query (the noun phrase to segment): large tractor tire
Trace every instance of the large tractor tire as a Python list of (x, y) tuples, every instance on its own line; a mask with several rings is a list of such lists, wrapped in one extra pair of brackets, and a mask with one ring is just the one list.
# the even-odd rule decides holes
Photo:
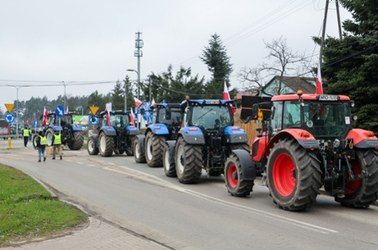
[(80, 132), (74, 132), (73, 135), (73, 142), (70, 144), (68, 146), (70, 150), (80, 150), (82, 148), (84, 141), (84, 137), (82, 133)]
[(148, 132), (145, 138), (145, 153), (147, 165), (150, 167), (157, 167), (162, 166), (163, 162), (163, 150), (166, 143), (165, 137), (156, 135), (151, 132)]
[(136, 163), (145, 163), (146, 161), (145, 155), (143, 147), (143, 142), (144, 138), (139, 138), (137, 137), (133, 142), (133, 146), (134, 158)]
[(225, 164), (225, 171), (224, 169), (225, 177), (225, 184), (229, 193), (233, 196), (240, 197), (244, 197), (249, 195), (252, 191), (254, 183), (255, 172), (253, 166), (251, 158), (248, 152), (243, 152), (243, 151), (238, 154), (232, 153), (231, 155), (227, 160)]
[(32, 139), (32, 144), (34, 149), (37, 149), (37, 141), (36, 141), (38, 137), (38, 134), (33, 134)]
[(176, 173), (178, 178), (181, 183), (187, 184), (196, 183), (200, 178), (202, 171), (203, 160), (202, 159), (202, 146), (196, 145), (187, 144), (183, 138), (179, 138), (176, 145), (175, 155)]
[(175, 177), (177, 176), (176, 172), (175, 159), (175, 141), (167, 141), (163, 151), (163, 165), (164, 171), (166, 176), (171, 177)]
[(89, 155), (98, 155), (99, 151), (98, 147), (97, 147), (94, 139), (93, 138), (89, 138), (88, 140), (87, 147), (87, 151)]
[(45, 133), (45, 135), (47, 139), (47, 146), (51, 146), (53, 145), (52, 143), (54, 135), (54, 130), (52, 128), (48, 128)]
[(339, 197), (335, 197), (335, 200), (345, 206), (359, 208), (368, 208), (370, 204), (376, 201), (378, 197), (378, 151), (373, 149), (367, 149), (363, 150), (358, 150), (356, 153), (356, 160), (351, 162), (353, 174), (357, 177), (357, 176), (362, 177), (357, 179), (350, 181), (346, 183), (345, 192), (345, 196), (341, 198)]
[(275, 203), (281, 208), (292, 211), (304, 210), (310, 207), (315, 201), (322, 183), (321, 175), (320, 162), (316, 157), (315, 153), (307, 151), (298, 144), (295, 140), (286, 138), (287, 139), (279, 140), (271, 149), (267, 165), (268, 186), (274, 203)]
[(136, 139), (136, 137), (134, 136), (132, 137), (127, 139), (127, 144), (125, 150), (127, 156), (134, 156), (133, 144)]
[(110, 136), (108, 136), (104, 133), (100, 133), (99, 138), (99, 151), (100, 155), (104, 157), (108, 157), (112, 155), (114, 150), (114, 138)]

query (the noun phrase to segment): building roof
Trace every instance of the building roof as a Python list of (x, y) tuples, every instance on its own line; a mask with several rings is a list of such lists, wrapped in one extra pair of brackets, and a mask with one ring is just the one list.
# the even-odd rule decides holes
[[(316, 79), (311, 77), (307, 77), (287, 76), (283, 76), (282, 79), (282, 83), (292, 90), (294, 94), (297, 90), (301, 90), (305, 93), (315, 93), (316, 91), (316, 87), (315, 85)], [(263, 90), (267, 88), (272, 83), (280, 80), (280, 76), (274, 76), (263, 88)]]

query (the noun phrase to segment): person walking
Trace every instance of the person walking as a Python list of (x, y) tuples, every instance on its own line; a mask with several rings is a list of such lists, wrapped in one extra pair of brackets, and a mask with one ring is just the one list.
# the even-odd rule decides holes
[(23, 130), (24, 144), (25, 147), (27, 147), (28, 142), (30, 134), (30, 131), (28, 127), (26, 125)]
[(46, 162), (45, 149), (45, 148), (47, 144), (47, 138), (43, 132), (44, 131), (39, 131), (37, 137), (36, 141), (36, 145), (38, 150), (38, 162), (41, 162), (42, 157), (44, 162), (45, 160)]
[(57, 152), (57, 150), (60, 158), (60, 160), (62, 160), (62, 156), (61, 143), (61, 132), (59, 131), (55, 131), (55, 133), (52, 139), (53, 149), (53, 155), (52, 159), (55, 160), (55, 156)]

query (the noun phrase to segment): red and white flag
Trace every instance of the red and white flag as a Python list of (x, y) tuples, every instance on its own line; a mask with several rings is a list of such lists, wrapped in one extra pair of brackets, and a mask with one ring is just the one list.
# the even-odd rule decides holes
[(130, 108), (130, 124), (133, 126), (135, 126), (135, 116), (132, 108)]
[[(226, 100), (231, 100), (230, 96), (226, 82), (224, 82), (224, 86), (223, 99)], [(236, 113), (236, 109), (232, 104), (231, 106), (231, 110), (232, 114), (235, 114)]]
[(134, 98), (135, 106), (136, 107), (138, 107), (142, 105), (142, 101), (137, 98)]
[(224, 82), (224, 86), (223, 99), (226, 100), (231, 100), (230, 96), (226, 82)]
[(48, 113), (46, 109), (46, 107), (44, 107), (42, 119), (42, 126), (46, 126), (47, 124)]
[(110, 117), (110, 112), (112, 109), (112, 103), (106, 103), (106, 109), (107, 113), (106, 114), (107, 124), (109, 128), (113, 126), (111, 126)]
[(316, 86), (316, 94), (323, 94), (322, 82), (321, 71), (321, 64), (319, 60), (318, 70), (317, 68)]

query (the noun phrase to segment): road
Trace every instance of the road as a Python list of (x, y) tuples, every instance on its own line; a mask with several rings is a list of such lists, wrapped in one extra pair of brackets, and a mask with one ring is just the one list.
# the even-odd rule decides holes
[(37, 152), (30, 148), (23, 148), (19, 140), (14, 142), (14, 148), (10, 150), (5, 149), (4, 141), (0, 141), (0, 162), (17, 168), (49, 185), (56, 190), (65, 198), (81, 205), (92, 214), (174, 249), (345, 249), (378, 249), (378, 207), (372, 206), (368, 209), (353, 209), (342, 207), (330, 197), (320, 195), (314, 207), (305, 212), (290, 212), (281, 210), (273, 204), (266, 187), (259, 184), (255, 185), (252, 196), (244, 198), (236, 198), (229, 195), (224, 185), (223, 177), (209, 177), (204, 174), (197, 185), (182, 185), (174, 178), (166, 177), (162, 168), (150, 168), (145, 164), (136, 164), (133, 157), (119, 156), (104, 158), (97, 156), (89, 156), (85, 150), (75, 151), (65, 151), (63, 160), (51, 160), (51, 156), (43, 163), (37, 163)]

